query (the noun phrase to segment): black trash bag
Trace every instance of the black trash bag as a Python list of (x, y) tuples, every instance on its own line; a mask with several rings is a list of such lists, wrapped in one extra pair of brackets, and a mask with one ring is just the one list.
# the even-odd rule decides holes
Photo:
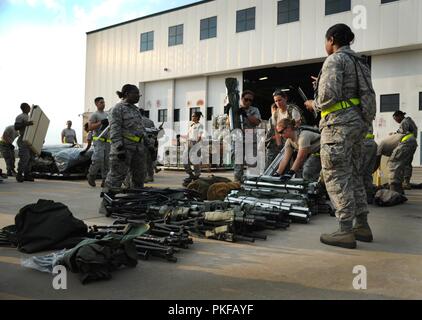
[(149, 225), (139, 225), (137, 226), (129, 225), (129, 229), (124, 235), (110, 234), (105, 236), (101, 239), (88, 239), (81, 242), (74, 248), (66, 252), (64, 256), (60, 260), (58, 264), (63, 265), (69, 270), (74, 273), (79, 273), (81, 283), (84, 284), (94, 281), (111, 279), (111, 272), (119, 269), (124, 266), (129, 267), (136, 267), (138, 260), (138, 256), (135, 244), (132, 240), (148, 231)]
[(16, 233), (19, 251), (27, 253), (31, 253), (51, 250), (66, 249), (72, 248), (85, 238), (88, 233), (88, 227), (84, 222), (74, 217), (66, 205), (49, 200), (40, 200), (35, 204), (31, 204), (23, 207), (15, 217)]
[(383, 189), (382, 189), (378, 191), (377, 192), (374, 198), (374, 200), (375, 204), (382, 207), (389, 207), (394, 206), (405, 203), (405, 202), (409, 200), (403, 195), (397, 192), (389, 190)]

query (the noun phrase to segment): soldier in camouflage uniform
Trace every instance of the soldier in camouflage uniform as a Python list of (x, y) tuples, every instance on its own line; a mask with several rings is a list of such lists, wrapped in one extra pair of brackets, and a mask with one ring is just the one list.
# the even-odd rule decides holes
[[(244, 165), (246, 164), (251, 166), (253, 164), (247, 163), (247, 159), (246, 148), (253, 148), (253, 152), (258, 149), (257, 146), (257, 132), (256, 128), (260, 125), (261, 121), (261, 116), (258, 108), (253, 106), (252, 105), (255, 95), (252, 91), (247, 90), (242, 93), (240, 104), (240, 114), (242, 118), (243, 128), (243, 146), (242, 154), (237, 155), (238, 150), (236, 150), (234, 141), (232, 141), (232, 160), (234, 164), (234, 178), (235, 182), (242, 182), (244, 173)], [(250, 134), (248, 133), (252, 133), (253, 139), (252, 144), (244, 140)], [(243, 161), (243, 163), (239, 162)]]
[(7, 175), (11, 177), (12, 176), (16, 176), (15, 167), (15, 148), (13, 145), (13, 143), (18, 136), (18, 132), (15, 130), (14, 125), (6, 127), (6, 128), (0, 141), (0, 152), (3, 156), (6, 163), (7, 171)]
[(142, 188), (144, 185), (144, 178), (145, 156), (146, 149), (144, 144), (145, 134), (145, 129), (141, 112), (135, 104), (139, 102), (140, 96), (139, 89), (134, 85), (127, 84), (123, 87), (121, 92), (117, 92), (118, 96), (122, 99), (110, 112), (110, 137), (111, 141), (110, 162), (110, 169), (107, 176), (105, 184), (105, 191), (120, 189), (129, 171), (131, 174), (131, 181), (134, 188)]
[[(415, 123), (411, 117), (405, 117), (407, 114), (401, 111), (397, 111), (392, 115), (395, 121), (401, 125), (396, 133), (403, 134), (413, 134), (416, 140), (418, 135), (418, 128)], [(412, 175), (413, 167), (412, 169), (412, 164), (413, 158), (404, 170), (404, 177), (403, 188), (406, 190), (411, 190), (411, 186), (410, 182)]]
[(417, 142), (415, 136), (412, 134), (405, 134), (395, 133), (385, 138), (379, 143), (377, 153), (377, 161), (376, 168), (378, 168), (381, 161), (381, 157), (384, 155), (389, 157), (388, 165), (389, 175), (390, 190), (403, 194), (405, 193), (402, 187), (405, 169), (411, 164), (415, 152), (417, 148)]
[(108, 126), (109, 126), (108, 114), (104, 111), (105, 107), (105, 103), (103, 97), (97, 97), (94, 101), (97, 108), (97, 111), (92, 114), (89, 119), (89, 129), (93, 134), (93, 139), (94, 151), (90, 161), (92, 161), (87, 178), (87, 180), (90, 186), (95, 187), (96, 185), (95, 180), (99, 171), (101, 171), (102, 181), (101, 187), (104, 187), (105, 181), (109, 168), (109, 163), (110, 145), (111, 141), (109, 138)]
[[(156, 141), (156, 135), (151, 134), (147, 134), (148, 140), (146, 143), (147, 150), (146, 155), (146, 163), (145, 182), (153, 182), (154, 180), (155, 158), (154, 160), (156, 149), (155, 151)], [(144, 112), (141, 108), (141, 112), (143, 116), (143, 123), (145, 128), (147, 128), (154, 129), (155, 127), (154, 121), (146, 117)]]
[(266, 161), (265, 170), (269, 167), (280, 152), (282, 149), (284, 144), (281, 138), (276, 134), (275, 127), (273, 119), (275, 112), (277, 112), (277, 105), (274, 103), (271, 108), (272, 108), (272, 117), (269, 119), (267, 127), (267, 132), (265, 145), (266, 147)]
[[(319, 179), (321, 170), (320, 149), (320, 142), (321, 136), (317, 129), (297, 128), (296, 125), (295, 120), (283, 119), (278, 122), (276, 129), (278, 133), (286, 140), (285, 147), (285, 153), (283, 159), (280, 163), (275, 176), (280, 176), (281, 181), (286, 182), (302, 170), (303, 179), (314, 182)], [(287, 169), (295, 151), (297, 152), (297, 156), (290, 169)]]
[[(368, 209), (365, 189), (363, 183), (361, 166), (362, 160), (363, 141), (369, 126), (365, 120), (360, 106), (361, 102), (362, 87), (374, 97), (369, 70), (361, 66), (362, 62), (359, 56), (350, 48), (350, 44), (354, 39), (354, 34), (348, 26), (343, 24), (338, 24), (328, 30), (326, 36), (326, 50), (329, 56), (325, 61), (316, 84), (315, 101), (308, 101), (304, 103), (310, 111), (315, 109), (321, 112), (321, 158), (323, 175), (328, 193), (332, 202), (336, 209), (336, 215), (339, 221), (340, 227), (338, 231), (331, 234), (323, 234), (320, 239), (322, 243), (351, 249), (356, 248), (356, 240), (370, 242), (374, 239), (367, 220)], [(352, 223), (356, 218), (356, 223), (354, 228)], [(356, 69), (365, 70), (358, 73)]]
[(376, 189), (373, 183), (373, 174), (375, 170), (377, 149), (378, 145), (375, 141), (372, 126), (371, 126), (364, 140), (363, 146), (362, 161), (363, 161), (362, 166), (363, 182), (365, 187), (367, 198), (367, 203), (372, 205), (375, 194)]
[(31, 108), (28, 103), (22, 103), (20, 107), (23, 112), (15, 119), (15, 129), (19, 131), (20, 135), (17, 142), (19, 150), (18, 151), (19, 158), (18, 167), (18, 171), (16, 176), (16, 180), (20, 183), (27, 181), (35, 181), (31, 173), (32, 163), (34, 159), (34, 154), (31, 149), (29, 145), (23, 141), (23, 137), (27, 126), (32, 126), (33, 122), (29, 120), (29, 115)]

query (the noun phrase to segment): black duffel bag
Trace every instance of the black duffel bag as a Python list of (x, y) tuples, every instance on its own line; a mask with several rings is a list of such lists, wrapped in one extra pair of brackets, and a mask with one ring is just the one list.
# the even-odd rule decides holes
[(67, 249), (72, 248), (87, 236), (88, 227), (82, 220), (76, 219), (66, 205), (49, 200), (38, 200), (37, 204), (31, 204), (23, 207), (15, 217), (16, 233), (18, 244), (18, 248), (21, 252), (30, 253), (51, 250)]

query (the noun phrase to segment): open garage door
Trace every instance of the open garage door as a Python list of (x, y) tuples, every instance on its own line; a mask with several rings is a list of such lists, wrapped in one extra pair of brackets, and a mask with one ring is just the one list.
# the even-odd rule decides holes
[(286, 67), (277, 67), (262, 69), (247, 71), (243, 73), (244, 82), (243, 86), (245, 90), (252, 90), (256, 95), (254, 105), (258, 106), (260, 110), (263, 119), (266, 120), (271, 117), (271, 105), (274, 104), (272, 94), (277, 89), (292, 89), (287, 93), (289, 97), (289, 102), (296, 104), (304, 110), (304, 114), (307, 120), (307, 123), (312, 125), (318, 123), (319, 119), (315, 119), (312, 113), (308, 112), (304, 107), (303, 100), (297, 92), (297, 88), (300, 87), (309, 99), (313, 99), (314, 93), (311, 76), (318, 76), (324, 62)]

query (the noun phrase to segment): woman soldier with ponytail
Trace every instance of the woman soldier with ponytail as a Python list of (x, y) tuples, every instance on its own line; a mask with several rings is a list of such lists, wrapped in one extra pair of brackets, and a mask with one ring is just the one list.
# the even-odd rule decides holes
[(336, 209), (336, 214), (340, 225), (339, 230), (331, 234), (323, 234), (320, 239), (322, 243), (351, 249), (356, 248), (356, 240), (370, 242), (374, 239), (367, 218), (368, 212), (365, 189), (363, 184), (361, 163), (362, 159), (363, 142), (374, 114), (371, 108), (375, 109), (375, 105), (368, 105), (368, 101), (374, 104), (375, 98), (371, 82), (369, 69), (363, 59), (349, 47), (354, 40), (355, 36), (349, 27), (344, 24), (336, 24), (327, 31), (325, 45), (328, 56), (324, 63), (316, 84), (315, 101), (304, 102), (309, 111), (314, 109), (321, 112), (320, 128), (321, 132), (321, 155), (322, 171), (328, 194)]

